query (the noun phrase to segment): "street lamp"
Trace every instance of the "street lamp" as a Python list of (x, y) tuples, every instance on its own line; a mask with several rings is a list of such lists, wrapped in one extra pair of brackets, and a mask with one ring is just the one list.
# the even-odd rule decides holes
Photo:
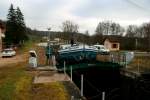
[(51, 28), (49, 26), (48, 31), (49, 37), (48, 35), (49, 42), (50, 40), (50, 32)]

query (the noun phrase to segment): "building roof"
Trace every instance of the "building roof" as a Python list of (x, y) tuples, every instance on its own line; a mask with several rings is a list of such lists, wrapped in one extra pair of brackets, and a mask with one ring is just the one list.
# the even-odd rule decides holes
[(113, 36), (109, 35), (111, 36), (107, 36), (104, 38), (104, 42), (107, 38), (110, 42), (115, 43), (113, 42), (117, 43), (116, 42), (120, 43), (122, 38), (121, 36)]

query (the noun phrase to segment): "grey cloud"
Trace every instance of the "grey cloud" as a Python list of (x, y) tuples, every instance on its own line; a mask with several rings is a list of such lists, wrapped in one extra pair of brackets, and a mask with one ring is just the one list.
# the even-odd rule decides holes
[[(71, 19), (79, 24), (80, 30), (85, 31), (83, 30), (88, 30), (93, 33), (95, 29), (98, 22), (98, 21), (107, 20), (111, 20), (119, 22), (122, 24), (126, 24), (131, 22), (135, 24), (138, 19), (138, 22), (145, 21), (150, 17), (150, 13), (144, 9), (149, 9), (150, 0), (8, 0), (1, 0), (0, 3), (0, 19), (6, 19), (6, 16), (8, 12), (8, 8), (9, 8), (11, 2), (9, 1), (15, 1), (13, 6), (19, 6), (21, 9), (25, 17), (25, 20), (26, 24), (32, 28), (41, 29), (45, 30), (49, 25), (55, 26), (55, 30), (60, 30), (59, 27), (63, 21), (67, 20), (65, 19), (71, 20)], [(89, 22), (91, 23), (89, 25), (88, 21)]]

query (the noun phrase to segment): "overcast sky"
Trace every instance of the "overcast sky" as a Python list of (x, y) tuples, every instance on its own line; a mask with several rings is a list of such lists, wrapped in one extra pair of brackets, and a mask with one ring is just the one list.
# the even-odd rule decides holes
[(11, 2), (15, 7), (19, 6), (24, 15), (25, 19), (25, 22), (27, 26), (33, 28), (31, 29), (47, 30), (48, 27), (51, 27), (53, 31), (61, 31), (60, 25), (66, 20), (70, 20), (79, 25), (79, 31), (84, 33), (87, 29), (92, 35), (94, 33), (97, 25), (100, 21), (110, 20), (116, 22), (125, 27), (130, 24), (134, 24), (139, 25), (143, 23), (144, 22), (149, 22), (150, 20), (150, 0), (0, 0), (0, 19), (5, 20), (8, 13), (8, 9), (9, 9)]

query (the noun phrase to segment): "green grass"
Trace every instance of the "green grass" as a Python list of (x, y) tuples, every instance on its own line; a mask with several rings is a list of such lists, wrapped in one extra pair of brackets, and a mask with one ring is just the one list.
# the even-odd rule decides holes
[(35, 76), (34, 72), (28, 72), (24, 69), (27, 69), (23, 66), (26, 65), (21, 63), (19, 64), (15, 64), (10, 67), (9, 66), (1, 67), (0, 70), (0, 100), (69, 100), (69, 97), (67, 91), (65, 89), (64, 85), (60, 82), (47, 83), (39, 84), (33, 84), (32, 81), (34, 74)]
[(66, 92), (64, 87), (62, 83), (58, 82), (53, 82), (51, 83), (38, 84), (34, 84), (33, 87), (33, 93), (32, 91), (33, 97), (31, 97), (35, 100), (70, 100), (67, 92)]
[[(20, 100), (18, 99), (14, 99), (18, 97), (17, 96), (16, 94), (18, 93), (22, 93), (24, 92), (19, 92), (19, 89), (23, 89), (21, 88), (18, 89), (18, 86), (23, 87), (21, 86), (26, 87), (30, 87), (31, 84), (24, 84), (22, 83), (27, 83), (31, 82), (32, 77), (24, 71), (24, 68), (20, 65), (22, 64), (15, 64), (14, 66), (8, 67), (6, 66), (2, 68), (0, 68), (0, 77), (1, 75), (0, 80), (0, 100)], [(25, 91), (27, 91), (26, 89), (28, 88), (24, 88)]]

